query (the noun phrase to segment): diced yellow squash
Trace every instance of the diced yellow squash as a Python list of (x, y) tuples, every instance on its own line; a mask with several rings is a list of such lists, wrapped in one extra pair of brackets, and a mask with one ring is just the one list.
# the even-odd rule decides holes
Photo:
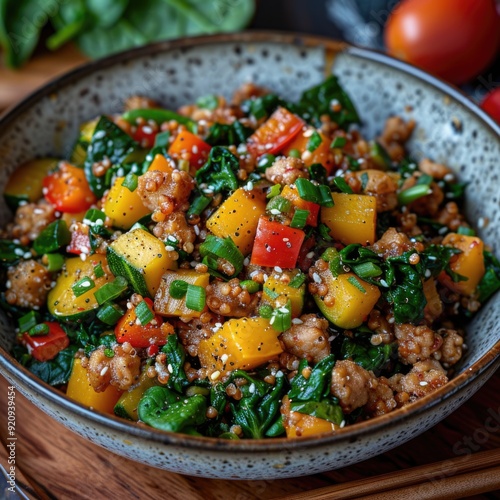
[(118, 237), (108, 248), (108, 262), (111, 270), (115, 276), (123, 276), (128, 280), (136, 292), (144, 296), (154, 296), (160, 284), (162, 276), (165, 272), (176, 268), (177, 264), (166, 249), (165, 244), (153, 235), (141, 228), (137, 228)]
[(20, 202), (35, 202), (42, 197), (42, 183), (45, 176), (58, 165), (58, 160), (53, 158), (39, 159), (31, 160), (19, 166), (11, 175), (8, 180), (4, 190), (4, 196), (8, 204), (13, 208), (17, 207)]
[(321, 221), (329, 227), (331, 236), (336, 240), (346, 244), (358, 243), (364, 245), (371, 245), (375, 242), (377, 211), (376, 213), (376, 198), (372, 196), (356, 194), (336, 193), (331, 193), (334, 203), (334, 207), (321, 207)]
[[(108, 269), (106, 256), (98, 254), (93, 254), (84, 261), (79, 257), (75, 257), (67, 259), (63, 268), (57, 279), (54, 287), (50, 291), (47, 298), (47, 306), (49, 311), (54, 317), (65, 320), (75, 320), (96, 309), (99, 305), (94, 295), (95, 291), (113, 278)], [(84, 277), (88, 277), (92, 279), (96, 286), (76, 298), (74, 293), (72, 287), (76, 282)], [(105, 274), (102, 277), (96, 278), (94, 273), (95, 267), (100, 263)]]
[(72, 372), (68, 382), (66, 394), (68, 397), (95, 410), (106, 413), (113, 414), (114, 407), (123, 392), (113, 386), (109, 385), (103, 392), (96, 392), (90, 383), (87, 375), (87, 371), (81, 364), (81, 359), (75, 359), (73, 365)]
[(325, 297), (317, 294), (312, 295), (318, 307), (328, 320), (341, 328), (348, 329), (355, 328), (361, 325), (377, 302), (381, 294), (378, 287), (366, 282), (351, 272), (334, 277), (328, 268), (321, 275), (322, 280), (328, 287), (328, 292)]
[(163, 274), (155, 297), (154, 306), (155, 312), (163, 316), (193, 318), (200, 317), (202, 312), (190, 309), (186, 305), (186, 298), (176, 299), (171, 297), (169, 292), (171, 283), (176, 280), (180, 280), (192, 285), (196, 285), (205, 288), (208, 286), (210, 277), (209, 273), (200, 273), (191, 269), (180, 269), (176, 271), (168, 271)]
[(138, 420), (137, 408), (140, 400), (147, 389), (155, 385), (158, 385), (158, 381), (156, 377), (152, 378), (148, 377), (146, 368), (141, 374), (138, 383), (133, 386), (127, 391), (122, 393), (114, 408), (114, 413), (121, 417), (136, 421)]
[(465, 277), (466, 281), (453, 282), (449, 275), (444, 271), (439, 275), (439, 280), (449, 288), (457, 293), (468, 296), (472, 295), (484, 275), (485, 271), (484, 258), (483, 254), (484, 248), (484, 243), (479, 237), (463, 235), (454, 233), (450, 233), (443, 239), (442, 244), (448, 246), (452, 246), (462, 251), (462, 252), (450, 260), (450, 267), (452, 271)]
[(285, 428), (287, 438), (302, 437), (334, 432), (341, 427), (329, 421), (317, 417), (292, 411), (289, 417), (288, 424)]
[(247, 190), (243, 188), (239, 188), (226, 200), (223, 202), (207, 221), (207, 228), (215, 235), (223, 238), (230, 237), (239, 249), (244, 255), (249, 254), (252, 248), (256, 233), (259, 217), (265, 213), (266, 204), (262, 194), (256, 190)]
[(113, 226), (123, 229), (128, 229), (137, 221), (151, 212), (142, 202), (142, 200), (138, 193), (137, 189), (133, 191), (122, 185), (125, 177), (118, 177), (115, 180), (106, 197), (103, 208), (104, 213), (113, 221)]
[(80, 140), (90, 143), (96, 127), (99, 120), (99, 118), (95, 118), (95, 119), (85, 122), (80, 126)]
[(290, 299), (291, 303), (291, 307), (292, 317), (296, 317), (300, 316), (304, 305), (305, 283), (298, 288), (290, 286), (281, 280), (284, 274), (273, 271), (264, 284), (262, 298), (262, 302), (269, 304), (273, 307), (278, 307), (285, 306)]
[(209, 374), (240, 369), (251, 370), (277, 357), (283, 351), (277, 336), (281, 334), (270, 325), (269, 320), (259, 317), (247, 318), (230, 319), (211, 337), (200, 342), (198, 352), (201, 365), (208, 370)]

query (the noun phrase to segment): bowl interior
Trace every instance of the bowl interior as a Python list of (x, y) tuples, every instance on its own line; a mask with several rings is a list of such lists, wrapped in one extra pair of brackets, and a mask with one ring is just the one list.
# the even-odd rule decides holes
[[(498, 252), (495, 246), (499, 240), (500, 218), (498, 187), (499, 129), (458, 92), (417, 70), (380, 54), (321, 40), (281, 35), (254, 35), (224, 36), (168, 43), (140, 49), (96, 63), (73, 72), (36, 93), (12, 110), (0, 123), (0, 189), (17, 165), (31, 158), (50, 155), (68, 157), (78, 133), (79, 124), (100, 114), (120, 111), (125, 98), (135, 94), (152, 97), (172, 109), (195, 100), (199, 96), (214, 93), (230, 98), (233, 91), (244, 82), (252, 82), (264, 86), (288, 99), (297, 99), (303, 90), (320, 82), (332, 71), (336, 74), (356, 105), (363, 120), (362, 128), (367, 138), (375, 137), (382, 129), (384, 121), (390, 115), (399, 115), (417, 120), (417, 127), (409, 144), (411, 153), (416, 159), (427, 157), (447, 164), (456, 171), (461, 181), (467, 182), (467, 213), (470, 221), (477, 226), (479, 235)], [(460, 366), (461, 373), (483, 358), (485, 367), (498, 351), (500, 298), (497, 293), (469, 325), (467, 341), (469, 349)], [(8, 351), (14, 340), (13, 327), (2, 311), (0, 315), (0, 346)], [(12, 216), (2, 199), (0, 203), (0, 224), (5, 224)], [(18, 370), (17, 364), (8, 362), (10, 370)]]

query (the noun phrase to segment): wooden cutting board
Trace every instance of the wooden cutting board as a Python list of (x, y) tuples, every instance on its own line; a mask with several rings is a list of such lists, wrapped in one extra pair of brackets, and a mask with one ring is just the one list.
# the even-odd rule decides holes
[(48, 81), (58, 76), (88, 60), (87, 58), (80, 53), (74, 45), (68, 44), (56, 52), (41, 51), (22, 68), (18, 70), (9, 70), (0, 62), (0, 111), (10, 106), (28, 94)]

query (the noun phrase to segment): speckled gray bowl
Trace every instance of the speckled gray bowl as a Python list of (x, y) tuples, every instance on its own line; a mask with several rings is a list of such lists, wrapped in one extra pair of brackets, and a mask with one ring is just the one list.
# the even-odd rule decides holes
[[(479, 230), (479, 234), (499, 252), (500, 220), (498, 183), (500, 150), (499, 127), (461, 93), (419, 70), (378, 53), (345, 46), (329, 40), (283, 34), (247, 33), (168, 42), (135, 50), (84, 66), (47, 85), (10, 110), (0, 122), (0, 177), (2, 186), (16, 165), (37, 155), (67, 155), (77, 134), (78, 124), (99, 114), (119, 111), (124, 98), (133, 94), (149, 95), (172, 109), (207, 93), (220, 93), (227, 96), (243, 82), (253, 81), (291, 99), (297, 98), (303, 89), (319, 82), (329, 73), (335, 72), (354, 100), (364, 121), (363, 130), (369, 138), (380, 132), (384, 119), (393, 114), (416, 118), (418, 126), (410, 146), (414, 157), (425, 155), (450, 165), (468, 184), (468, 215), (473, 222), (482, 217), (490, 222)], [(208, 477), (249, 479), (280, 478), (310, 474), (359, 462), (405, 442), (441, 420), (477, 391), (500, 364), (500, 295), (496, 295), (469, 326), (467, 341), (469, 348), (457, 375), (449, 384), (411, 406), (343, 430), (334, 435), (289, 440), (247, 441), (236, 442), (164, 433), (91, 411), (37, 380), (8, 355), (14, 337), (13, 327), (4, 316), (0, 316), (0, 372), (34, 403), (51, 416), (84, 437), (123, 456), (171, 471)], [(0, 224), (11, 215), (3, 204), (0, 210)]]

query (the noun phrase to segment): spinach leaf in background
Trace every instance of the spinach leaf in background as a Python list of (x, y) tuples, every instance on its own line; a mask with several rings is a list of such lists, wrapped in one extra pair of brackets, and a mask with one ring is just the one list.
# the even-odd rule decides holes
[(71, 374), (73, 364), (74, 356), (79, 347), (71, 345), (57, 354), (54, 359), (42, 362), (36, 360), (32, 360), (27, 367), (32, 373), (50, 385), (59, 385), (67, 383)]
[(490, 251), (484, 251), (484, 258), (486, 271), (478, 286), (478, 290), (479, 294), (478, 298), (479, 302), (483, 303), (497, 291), (500, 289), (500, 262)]
[(187, 385), (189, 385), (184, 369), (185, 356), (185, 352), (183, 347), (179, 341), (177, 335), (169, 335), (166, 343), (161, 350), (167, 355), (167, 360), (166, 362), (169, 367), (170, 375), (169, 379), (167, 383), (167, 387), (180, 393), (182, 393)]
[(342, 343), (341, 350), (342, 359), (351, 359), (365, 369), (370, 371), (374, 371), (382, 369), (390, 359), (394, 346), (393, 344), (383, 344), (376, 346), (373, 345), (366, 339), (357, 338), (353, 339), (345, 337)]
[(210, 127), (209, 134), (205, 141), (212, 146), (228, 146), (228, 145), (245, 143), (248, 137), (253, 134), (253, 129), (247, 127), (237, 120), (230, 125), (226, 124), (216, 123)]
[[(87, 150), (84, 166), (86, 177), (93, 192), (98, 198), (102, 197), (105, 191), (111, 186), (112, 178), (111, 174), (115, 171), (117, 166), (123, 162), (128, 156), (132, 152), (139, 149), (139, 145), (128, 135), (116, 125), (106, 117), (102, 116), (97, 124), (90, 144)], [(105, 175), (98, 177), (93, 174), (93, 164), (108, 158), (113, 166), (108, 171)]]
[(5, 56), (5, 62), (8, 67), (15, 68), (20, 66), (29, 59), (38, 42), (41, 30), (47, 22), (48, 16), (52, 14), (54, 10), (54, 2), (47, 0), (2, 0), (0, 3), (0, 42), (4, 50)]
[(228, 149), (220, 146), (214, 146), (210, 151), (208, 160), (196, 173), (195, 177), (198, 184), (205, 184), (211, 187), (214, 193), (224, 192), (229, 193), (238, 188), (238, 181), (236, 175), (239, 169), (239, 159), (231, 153)]
[[(331, 75), (322, 83), (304, 92), (301, 97), (297, 106), (299, 114), (310, 123), (317, 127), (321, 126), (321, 115), (327, 115), (342, 128), (347, 129), (350, 124), (360, 123), (360, 119), (352, 102), (339, 83), (336, 76)], [(339, 109), (335, 110), (334, 104), (338, 105)]]
[(94, 24), (106, 28), (113, 26), (122, 17), (129, 2), (128, 0), (86, 0), (86, 3), (88, 10), (93, 17)]
[(330, 394), (331, 371), (335, 363), (335, 359), (334, 355), (330, 354), (315, 365), (311, 372), (309, 377), (305, 378), (302, 373), (308, 366), (308, 362), (304, 359), (300, 361), (299, 367), (297, 373), (291, 382), (291, 388), (288, 394), (291, 401), (314, 401), (319, 402)]

